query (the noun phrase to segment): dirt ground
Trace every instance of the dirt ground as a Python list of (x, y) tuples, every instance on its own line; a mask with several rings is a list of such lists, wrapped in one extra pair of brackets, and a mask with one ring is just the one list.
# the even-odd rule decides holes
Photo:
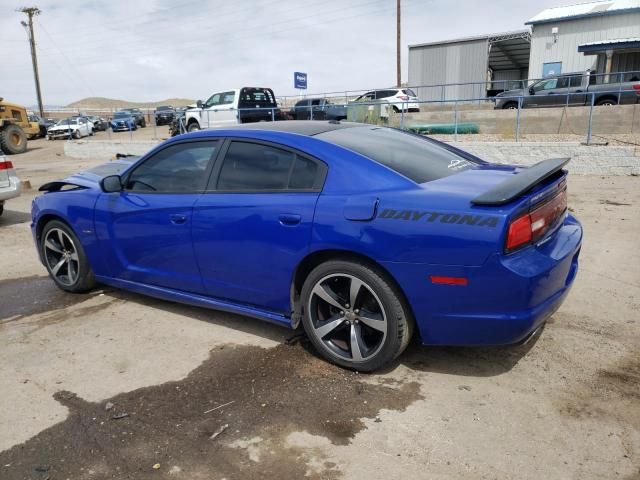
[(11, 157), (21, 177), (35, 187), (8, 203), (0, 224), (0, 479), (241, 479), (264, 478), (366, 479), (417, 478), (442, 479), (640, 479), (640, 249), (640, 177), (570, 177), (570, 207), (586, 228), (580, 270), (571, 294), (540, 335), (527, 345), (499, 348), (428, 348), (415, 344), (389, 369), (372, 375), (355, 374), (320, 361), (305, 341), (288, 341), (294, 332), (245, 317), (169, 303), (113, 289), (102, 289), (83, 295), (65, 294), (55, 288), (38, 261), (29, 231), (30, 203), (40, 184), (103, 161), (66, 159), (61, 142), (36, 140), (26, 154)]

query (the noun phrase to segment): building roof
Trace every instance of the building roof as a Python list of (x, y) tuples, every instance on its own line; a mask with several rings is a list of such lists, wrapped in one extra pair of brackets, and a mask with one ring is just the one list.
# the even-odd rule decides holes
[(625, 49), (635, 49), (640, 48), (640, 38), (625, 38), (621, 39), (612, 39), (592, 42), (580, 44), (578, 47), (578, 52), (582, 52), (586, 53), (593, 52), (601, 52), (610, 49), (614, 50)]
[(599, 1), (559, 7), (550, 8), (543, 11), (526, 22), (525, 25), (531, 25), (584, 18), (598, 16), (628, 13), (637, 11), (640, 12), (640, 0), (611, 0), (607, 1)]
[(531, 34), (529, 30), (508, 31), (508, 32), (491, 34), (472, 36), (453, 39), (409, 45), (408, 49), (415, 48), (451, 44), (468, 42), (482, 40), (486, 40), (490, 42), (501, 41), (516, 38), (524, 38), (529, 40)]

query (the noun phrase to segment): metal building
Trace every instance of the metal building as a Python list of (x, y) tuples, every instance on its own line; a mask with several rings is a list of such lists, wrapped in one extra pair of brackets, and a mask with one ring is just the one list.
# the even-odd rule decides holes
[(599, 73), (640, 71), (640, 0), (610, 0), (546, 9), (525, 23), (531, 26), (531, 54), (529, 66), (529, 73), (532, 78), (540, 78), (550, 74), (583, 71), (590, 69)]
[[(409, 62), (408, 85), (414, 88), (418, 96), (423, 100), (468, 99), (483, 97), (494, 88), (502, 90), (501, 86), (488, 84), (472, 84), (472, 82), (486, 82), (490, 80), (516, 80), (528, 77), (530, 41), (530, 30), (513, 32), (464, 38), (454, 40), (413, 45), (409, 46)], [(437, 87), (444, 84), (458, 84), (445, 87)]]

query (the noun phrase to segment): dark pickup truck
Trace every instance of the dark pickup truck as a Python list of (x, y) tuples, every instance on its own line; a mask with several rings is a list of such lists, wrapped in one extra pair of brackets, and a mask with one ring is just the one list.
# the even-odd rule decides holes
[(298, 101), (288, 114), (295, 120), (342, 120), (347, 118), (347, 110), (345, 105), (335, 105), (325, 98), (309, 98)]
[[(547, 77), (534, 83), (525, 89), (508, 90), (495, 96), (496, 109), (518, 109), (518, 97), (522, 96), (521, 108), (538, 108), (564, 106), (581, 106), (590, 105), (593, 97), (594, 105), (640, 104), (640, 72), (636, 76), (630, 75), (627, 81), (598, 83), (599, 78), (604, 76), (593, 74), (589, 72), (579, 72)], [(611, 75), (613, 80), (617, 79), (616, 75)]]

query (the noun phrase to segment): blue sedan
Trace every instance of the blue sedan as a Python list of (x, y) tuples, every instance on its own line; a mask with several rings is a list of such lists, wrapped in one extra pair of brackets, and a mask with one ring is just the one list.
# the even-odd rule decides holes
[(121, 112), (116, 112), (110, 123), (111, 128), (113, 132), (123, 131), (127, 131), (136, 130), (137, 126), (135, 117), (131, 113), (124, 111), (119, 111)]
[(583, 229), (567, 211), (565, 159), (550, 159), (528, 168), (490, 164), (449, 145), (395, 129), (347, 122), (286, 121), (195, 132), (170, 139), (139, 158), (117, 160), (42, 186), (32, 208), (32, 229), (39, 255), (55, 284), (69, 292), (85, 292), (99, 283), (165, 299), (251, 316), (295, 329), (301, 325), (315, 347), (330, 362), (361, 371), (372, 371), (386, 365), (402, 353), (414, 333), (425, 345), (495, 345), (521, 342), (537, 331), (564, 300), (577, 272)]

